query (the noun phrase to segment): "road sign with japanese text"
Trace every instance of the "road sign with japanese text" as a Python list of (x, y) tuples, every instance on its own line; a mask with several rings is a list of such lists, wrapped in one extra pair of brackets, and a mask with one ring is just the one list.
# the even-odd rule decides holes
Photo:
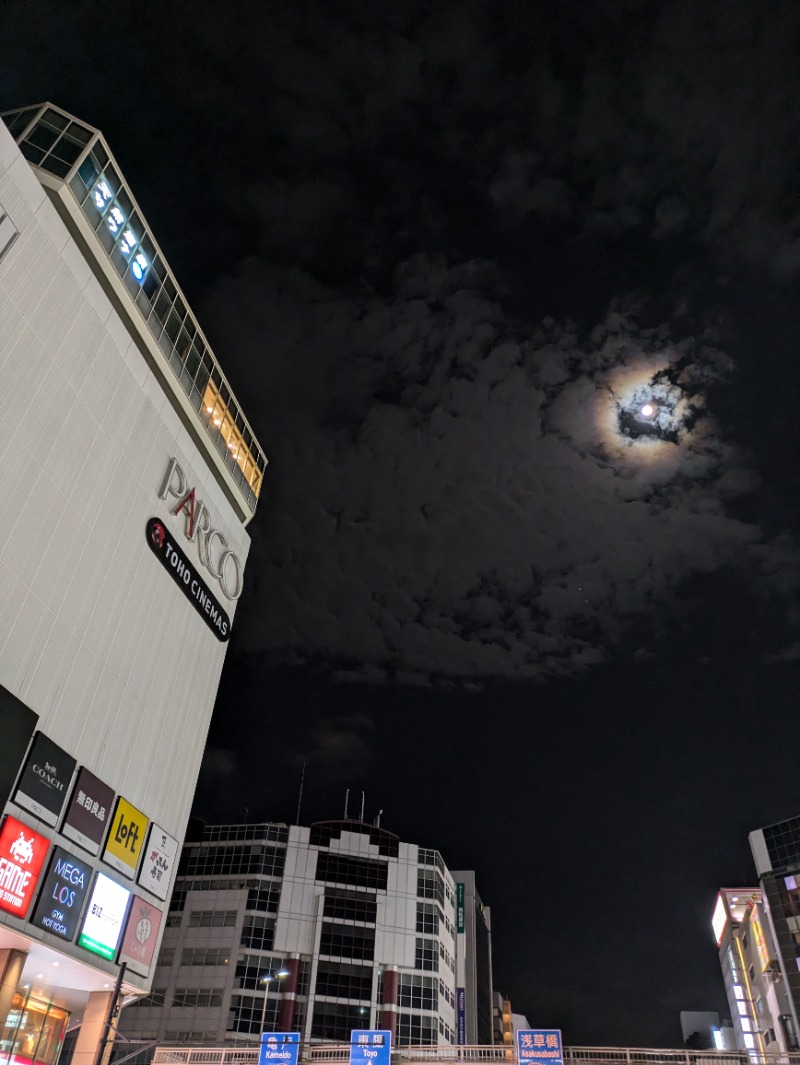
[(350, 1055), (350, 1065), (390, 1065), (391, 1055), (391, 1032), (387, 1030), (352, 1030), (351, 1034)]
[(563, 1065), (563, 1052), (561, 1031), (557, 1029), (545, 1029), (525, 1030), (519, 1029), (517, 1033), (517, 1044), (519, 1065)]

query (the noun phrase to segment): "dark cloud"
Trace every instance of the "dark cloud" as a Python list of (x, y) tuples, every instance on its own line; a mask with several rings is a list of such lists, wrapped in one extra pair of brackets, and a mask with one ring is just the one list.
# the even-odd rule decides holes
[[(615, 307), (587, 338), (551, 321), (538, 326), (509, 319), (499, 304), (468, 285), (484, 271), (418, 260), (404, 267), (394, 298), (344, 297), (296, 273), (290, 278), (253, 262), (218, 288), (209, 308), (231, 343), (256, 368), (268, 337), (270, 382), (260, 401), (275, 460), (267, 516), (258, 523), (258, 591), (245, 605), (244, 642), (281, 660), (329, 659), (350, 679), (364, 669), (369, 680), (473, 681), (488, 677), (530, 677), (585, 669), (598, 662), (642, 613), (675, 596), (688, 577), (729, 567), (743, 582), (761, 582), (776, 550), (755, 522), (742, 521), (728, 505), (758, 486), (749, 458), (723, 437), (707, 403), (706, 390), (736, 373), (730, 359), (699, 336), (673, 342), (665, 328), (639, 329), (634, 310)], [(623, 418), (648, 396), (659, 404), (654, 437), (626, 435)], [(792, 575), (783, 570), (784, 594), (795, 585), (796, 560), (790, 548)]]

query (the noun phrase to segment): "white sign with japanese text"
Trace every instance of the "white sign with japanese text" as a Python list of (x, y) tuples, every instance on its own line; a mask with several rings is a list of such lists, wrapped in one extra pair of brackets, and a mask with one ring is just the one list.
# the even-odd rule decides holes
[(166, 900), (169, 894), (173, 870), (178, 848), (178, 841), (152, 822), (138, 878), (138, 884), (162, 900)]

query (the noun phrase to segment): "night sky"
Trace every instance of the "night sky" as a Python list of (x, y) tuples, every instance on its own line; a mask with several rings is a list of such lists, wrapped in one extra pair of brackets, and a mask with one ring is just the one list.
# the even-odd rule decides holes
[[(709, 923), (716, 889), (754, 881), (747, 832), (800, 811), (797, 456), (800, 229), (798, 114), (800, 7), (787, 2), (487, 2), (144, 4), (6, 0), (0, 47), (0, 105), (7, 109), (49, 99), (103, 131), (271, 459), (195, 808), (208, 820), (296, 820), (301, 769), (306, 764), (301, 822), (343, 815), (345, 799), (408, 841), (439, 849), (450, 868), (473, 868), (493, 914), (495, 984), (534, 1025), (561, 1026), (570, 1045), (679, 1045), (679, 1010), (727, 1009)], [(652, 397), (657, 415), (645, 424), (637, 412)]]

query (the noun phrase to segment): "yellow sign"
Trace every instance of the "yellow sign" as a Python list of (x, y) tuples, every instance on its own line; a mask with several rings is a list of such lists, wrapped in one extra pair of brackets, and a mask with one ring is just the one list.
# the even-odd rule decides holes
[(148, 817), (120, 796), (117, 802), (103, 856), (105, 862), (124, 875), (132, 877), (136, 869), (141, 851), (145, 841)]

